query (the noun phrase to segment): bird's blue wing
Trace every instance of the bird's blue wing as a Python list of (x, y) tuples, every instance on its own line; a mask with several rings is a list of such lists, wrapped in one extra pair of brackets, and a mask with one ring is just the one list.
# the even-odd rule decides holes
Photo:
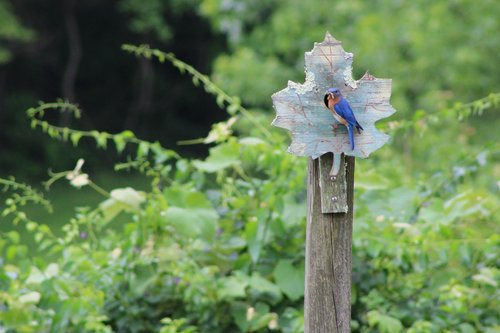
[(351, 108), (349, 104), (345, 98), (341, 98), (339, 102), (334, 106), (335, 111), (350, 124), (352, 125), (356, 125), (357, 121)]

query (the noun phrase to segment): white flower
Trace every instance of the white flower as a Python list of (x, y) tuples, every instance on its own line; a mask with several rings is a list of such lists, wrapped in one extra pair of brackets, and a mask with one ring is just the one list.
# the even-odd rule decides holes
[(72, 185), (79, 188), (81, 187), (89, 184), (89, 178), (87, 174), (80, 174), (71, 179), (70, 181), (71, 185)]
[(76, 172), (80, 172), (81, 168), (82, 167), (84, 163), (84, 159), (80, 158), (77, 162), (77, 163), (74, 170)]
[(278, 323), (276, 319), (275, 318), (271, 320), (270, 320), (268, 324), (268, 328), (271, 330), (274, 330), (278, 328)]
[(80, 188), (83, 186), (88, 185), (90, 181), (88, 175), (89, 174), (81, 173), (81, 169), (84, 163), (84, 159), (79, 159), (74, 169), (74, 170), (68, 172), (65, 178), (69, 180), (71, 185), (75, 187)]
[(111, 257), (114, 259), (116, 259), (121, 255), (122, 251), (122, 249), (120, 248), (115, 248), (111, 253)]
[(248, 309), (247, 307), (246, 317), (247, 321), (253, 320), (251, 319), (254, 317), (255, 313), (255, 309), (253, 307), (249, 307)]

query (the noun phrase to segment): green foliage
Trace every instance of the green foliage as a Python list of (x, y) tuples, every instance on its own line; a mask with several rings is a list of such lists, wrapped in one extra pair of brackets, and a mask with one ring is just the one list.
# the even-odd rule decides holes
[(17, 182), (13, 176), (8, 179), (4, 179), (0, 178), (0, 185), (2, 185), (2, 191), (5, 192), (9, 191), (13, 193), (5, 200), (5, 207), (1, 213), (1, 217), (13, 216), (13, 223), (17, 224), (20, 222), (31, 222), (27, 216), (21, 209), (29, 203), (32, 203), (43, 206), (49, 213), (53, 211), (51, 203), (45, 199), (42, 193), (25, 184)]
[(139, 34), (146, 34), (151, 33), (157, 36), (160, 41), (165, 41), (171, 38), (172, 33), (162, 14), (168, 9), (166, 2), (161, 0), (148, 1), (148, 2), (133, 0), (122, 0), (120, 3), (120, 9), (125, 12), (132, 14), (132, 18), (129, 24), (132, 31)]
[[(30, 29), (24, 26), (18, 19), (15, 15), (9, 3), (5, 0), (0, 0), (0, 41), (11, 41), (28, 42), (34, 39), (34, 32)], [(11, 59), (12, 55), (11, 50), (10, 50), (4, 46), (0, 46), (0, 65), (6, 63)]]
[(394, 78), (393, 103), (401, 116), (419, 108), (431, 109), (442, 108), (454, 100), (467, 101), (500, 89), (500, 78), (489, 74), (496, 71), (497, 55), (500, 51), (500, 22), (496, 13), (500, 12), (500, 3), (493, 0), (475, 1), (471, 0), (443, 1), (438, 2), (430, 0), (411, 2), (388, 0), (375, 1), (361, 0), (328, 2), (322, 0), (300, 1), (203, 0), (201, 4), (201, 13), (211, 21), (214, 28), (226, 34), (231, 46), (229, 54), (220, 55), (215, 62), (213, 80), (230, 93), (241, 96), (244, 102), (268, 108), (270, 104), (269, 92), (274, 92), (283, 88), (288, 80), (302, 81), (303, 71), (303, 52), (310, 49), (314, 42), (321, 41), (327, 29), (335, 37), (343, 42), (346, 50), (355, 54), (355, 77), (360, 77), (367, 68), (376, 76)]
[(172, 28), (165, 19), (165, 14), (167, 13), (171, 15), (171, 12), (180, 13), (189, 9), (197, 2), (193, 0), (150, 0), (145, 2), (140, 0), (121, 0), (119, 3), (119, 7), (121, 11), (128, 13), (131, 17), (129, 25), (130, 30), (140, 35), (150, 36), (155, 36), (159, 41), (164, 42), (172, 38)]
[[(269, 119), (259, 117), (242, 107), (238, 99), (228, 95), (201, 73), (167, 53), (145, 47), (125, 46), (126, 51), (167, 61), (194, 78), (226, 108), (231, 118), (215, 126), (204, 142), (216, 143), (204, 160), (189, 160), (160, 145), (139, 139), (130, 131), (113, 134), (96, 131), (79, 131), (50, 124), (42, 118), (47, 111), (66, 111), (78, 115), (78, 108), (62, 101), (40, 105), (27, 111), (33, 126), (55, 139), (72, 142), (76, 147), (84, 137), (94, 141), (97, 148), (126, 155), (128, 161), (116, 164), (116, 170), (135, 169), (151, 180), (151, 188), (145, 193), (129, 187), (104, 190), (97, 186), (78, 161), (74, 170), (53, 173), (48, 185), (66, 178), (74, 186), (91, 186), (104, 197), (100, 205), (76, 208), (74, 217), (65, 225), (61, 236), (55, 236), (50, 226), (22, 219), (27, 233), (5, 232), (0, 241), (0, 326), (14, 332), (272, 332), (297, 333), (303, 331), (303, 302), (306, 160), (284, 152), (288, 139), (283, 131), (267, 129)], [(499, 328), (498, 307), (500, 275), (497, 258), (500, 248), (498, 224), (497, 143), (473, 139), (472, 120), (484, 111), (493, 111), (498, 105), (498, 93), (475, 102), (449, 109), (416, 112), (413, 119), (384, 124), (395, 140), (371, 158), (356, 164), (352, 331), (357, 332), (493, 332)], [(48, 203), (29, 187), (10, 180), (2, 180), (9, 190), (20, 191), (18, 202)], [(24, 242), (29, 237), (34, 239), (38, 250), (30, 254)]]
[[(79, 118), (81, 112), (77, 106), (64, 101), (59, 101), (51, 103), (40, 103), (39, 107), (34, 107), (27, 110), (27, 114), (31, 121), (31, 129), (39, 128), (53, 139), (57, 139), (63, 141), (70, 141), (76, 148), (82, 138), (87, 138), (92, 139), (95, 143), (97, 148), (107, 149), (109, 142), (113, 144), (117, 153), (123, 153), (126, 147), (132, 152), (132, 147), (135, 146), (133, 153), (134, 159), (126, 163), (116, 164), (116, 170), (127, 169), (133, 167), (149, 175), (156, 175), (155, 179), (159, 180), (160, 177), (166, 175), (170, 170), (172, 166), (166, 162), (179, 158), (178, 154), (172, 150), (166, 149), (161, 146), (159, 142), (150, 142), (136, 138), (133, 132), (126, 130), (117, 134), (111, 134), (106, 132), (77, 130), (65, 127), (55, 126), (44, 120), (43, 117), (47, 111), (52, 111), (69, 112), (77, 118)], [(45, 184), (49, 186), (53, 181), (68, 175), (68, 171), (56, 174), (52, 174), (53, 178)]]
[[(161, 50), (155, 49), (151, 49), (146, 45), (136, 46), (126, 44), (122, 46), (123, 50), (134, 54), (137, 56), (142, 56), (148, 59), (155, 57), (162, 63), (166, 60), (168, 61), (182, 73), (186, 73), (192, 77), (193, 84), (197, 86), (201, 83), (205, 91), (215, 97), (220, 108), (225, 108), (230, 115), (234, 115), (239, 112), (243, 115), (260, 131), (261, 135), (265, 135), (269, 139), (272, 137), (266, 127), (256, 120), (254, 115), (241, 105), (241, 100), (237, 97), (228, 95), (225, 91), (211, 81), (208, 76), (204, 75), (188, 64), (187, 64), (176, 58), (174, 54), (162, 52)], [(229, 125), (229, 121), (225, 123)], [(212, 141), (217, 141), (216, 139)]]

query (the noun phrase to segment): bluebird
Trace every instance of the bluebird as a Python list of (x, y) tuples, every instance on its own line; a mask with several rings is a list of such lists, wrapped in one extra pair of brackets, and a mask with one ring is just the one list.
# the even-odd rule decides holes
[(339, 89), (335, 88), (330, 88), (327, 92), (324, 97), (324, 102), (326, 106), (331, 112), (336, 120), (347, 128), (351, 147), (353, 151), (355, 146), (354, 139), (354, 135), (353, 131), (355, 127), (360, 134), (363, 129), (362, 127), (358, 122), (355, 117), (351, 107), (346, 99), (342, 95)]

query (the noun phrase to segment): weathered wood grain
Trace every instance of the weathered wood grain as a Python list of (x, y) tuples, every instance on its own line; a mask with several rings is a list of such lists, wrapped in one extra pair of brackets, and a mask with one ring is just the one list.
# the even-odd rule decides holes
[(304, 333), (350, 333), (351, 301), (352, 239), (354, 166), (354, 157), (345, 157), (346, 188), (348, 212), (343, 214), (323, 214), (321, 208), (321, 191), (319, 183), (320, 175), (320, 160), (309, 159), (308, 188), (308, 210), (307, 215), (305, 284), (305, 322)]
[[(319, 158), (319, 166), (320, 170), (319, 177), (319, 184), (321, 191), (321, 209), (322, 213), (347, 213), (348, 209), (346, 193), (347, 189), (345, 167), (345, 158), (343, 154), (335, 155), (327, 153)], [(332, 173), (334, 161), (339, 163), (339, 169), (337, 173)]]
[[(292, 141), (288, 151), (296, 155), (316, 158), (328, 152), (337, 153), (343, 153), (347, 155), (365, 158), (372, 152), (385, 144), (388, 140), (389, 136), (377, 130), (375, 126), (376, 121), (389, 116), (395, 112), (390, 104), (391, 80), (377, 78), (367, 73), (359, 80), (355, 81), (352, 77), (352, 70), (353, 54), (344, 51), (340, 42), (327, 33), (323, 42), (315, 44), (313, 50), (305, 53), (305, 67), (306, 79), (303, 84), (296, 83), (289, 81), (288, 87), (274, 94), (272, 98), (276, 114), (272, 125), (290, 130), (292, 134)], [(351, 150), (346, 127), (338, 124), (323, 102), (323, 98), (327, 89), (332, 87), (339, 88), (352, 107), (357, 119), (364, 129), (361, 134), (355, 133), (355, 149)]]

